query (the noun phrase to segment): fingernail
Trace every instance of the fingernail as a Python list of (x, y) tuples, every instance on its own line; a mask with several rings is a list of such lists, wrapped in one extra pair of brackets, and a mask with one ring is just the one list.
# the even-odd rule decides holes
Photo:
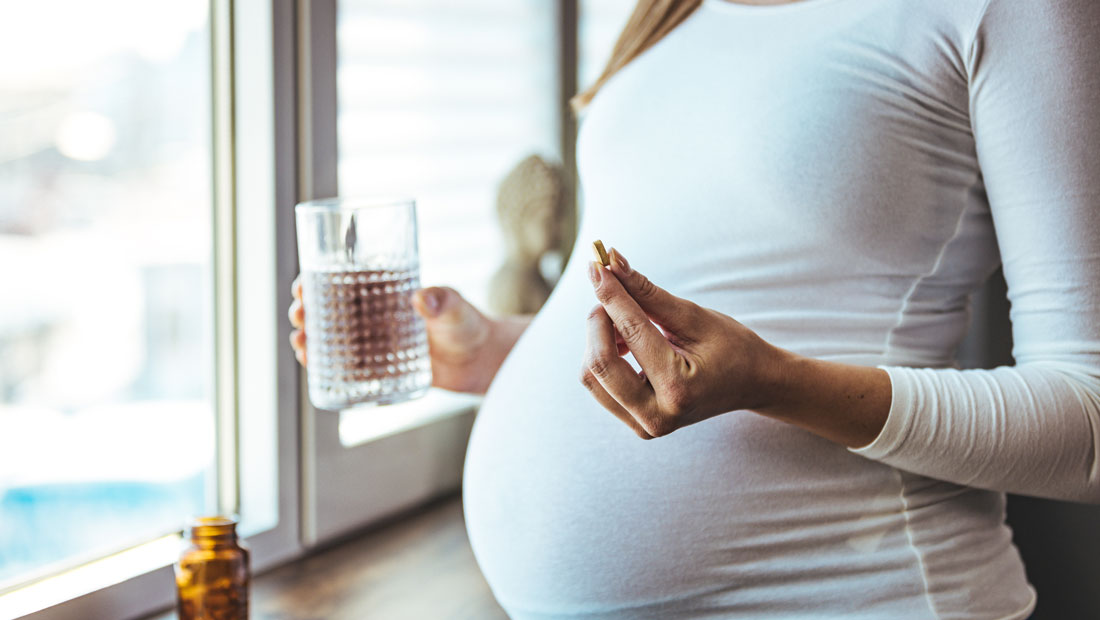
[(625, 275), (631, 275), (632, 270), (628, 262), (622, 254), (616, 249), (612, 247), (613, 260), (618, 266), (620, 271)]
[(602, 276), (602, 268), (593, 261), (588, 261), (588, 274), (591, 281), (594, 285), (598, 285), (600, 283)]
[(422, 294), (424, 303), (429, 315), (433, 317), (438, 315), (442, 304), (441, 295), (436, 291), (426, 291)]

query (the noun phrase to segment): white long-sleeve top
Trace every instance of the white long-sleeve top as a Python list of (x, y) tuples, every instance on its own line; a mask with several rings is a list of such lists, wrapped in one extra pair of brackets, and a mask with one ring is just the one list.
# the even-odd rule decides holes
[[(695, 14), (614, 77), (598, 94), (582, 123), (577, 153), (586, 205), (577, 252), (555, 292), (505, 362), (478, 415), (467, 458), (464, 493), (470, 541), (490, 585), (505, 609), (516, 618), (1026, 618), (1035, 601), (1004, 520), (1004, 491), (1100, 502), (1100, 3), (1093, 0), (809, 0), (780, 6), (749, 6), (706, 0)], [(637, 269), (673, 293), (731, 315), (776, 345), (808, 356), (886, 368), (894, 397), (885, 427), (871, 445), (852, 451), (791, 426), (745, 412), (731, 412), (653, 441), (643, 442), (591, 398), (577, 380), (584, 347), (584, 321), (595, 300), (584, 272), (589, 239), (619, 247)], [(1012, 309), (1015, 367), (961, 371), (951, 367), (968, 321), (968, 298), (1003, 263)]]

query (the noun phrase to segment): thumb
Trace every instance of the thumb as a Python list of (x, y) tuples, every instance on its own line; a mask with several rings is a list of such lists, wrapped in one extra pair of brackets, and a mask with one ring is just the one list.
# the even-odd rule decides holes
[(484, 319), (482, 314), (456, 291), (448, 287), (428, 287), (416, 291), (413, 296), (413, 308), (426, 320), (429, 332), (439, 329), (450, 331), (463, 332), (468, 331), (473, 332), (479, 329)]
[(609, 253), (611, 271), (622, 284), (624, 288), (650, 318), (667, 330), (682, 335), (689, 335), (697, 322), (698, 306), (692, 302), (674, 295), (652, 283), (647, 277), (633, 269), (623, 255), (613, 247)]

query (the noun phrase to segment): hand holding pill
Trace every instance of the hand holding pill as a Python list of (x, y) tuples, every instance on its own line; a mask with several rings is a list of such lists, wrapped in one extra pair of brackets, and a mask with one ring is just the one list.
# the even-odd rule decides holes
[[(745, 326), (725, 315), (669, 293), (635, 270), (615, 248), (606, 253), (600, 240), (592, 244), (597, 259), (588, 266), (598, 304), (589, 315), (587, 344), (580, 380), (600, 404), (645, 439), (666, 435), (680, 428), (732, 410), (765, 408), (772, 403), (790, 354), (766, 342)], [(642, 369), (639, 373), (621, 356), (631, 352)]]

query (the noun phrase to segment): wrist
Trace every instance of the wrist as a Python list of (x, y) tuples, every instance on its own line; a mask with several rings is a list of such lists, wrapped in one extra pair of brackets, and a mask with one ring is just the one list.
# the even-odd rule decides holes
[(497, 318), (487, 318), (489, 325), (489, 336), (488, 340), (494, 352), (498, 354), (501, 359), (507, 355), (514, 346), (531, 320), (532, 316), (509, 316)]
[(530, 320), (530, 317), (507, 317), (499, 318), (483, 317), (483, 335), (477, 348), (475, 365), (480, 368), (477, 392), (484, 393)]
[(760, 366), (761, 374), (758, 380), (760, 402), (748, 409), (771, 417), (784, 418), (783, 413), (796, 408), (798, 397), (802, 390), (801, 383), (809, 373), (813, 360), (781, 348), (770, 345), (772, 349), (771, 353)]

